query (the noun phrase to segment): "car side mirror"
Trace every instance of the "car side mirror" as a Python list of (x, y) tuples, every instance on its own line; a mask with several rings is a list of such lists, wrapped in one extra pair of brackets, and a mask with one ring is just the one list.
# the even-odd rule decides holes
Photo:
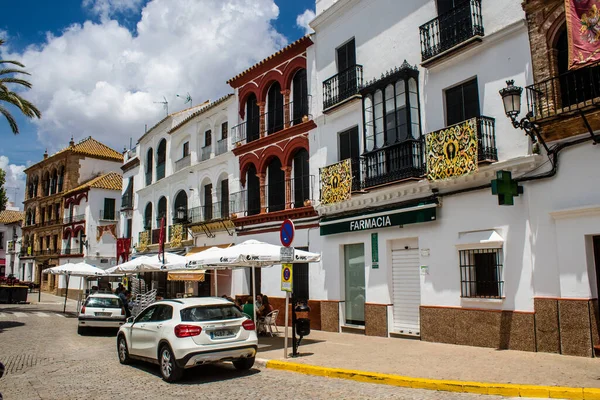
[(131, 316), (127, 318), (126, 321), (128, 323), (132, 323), (134, 322), (134, 318), (135, 317)]

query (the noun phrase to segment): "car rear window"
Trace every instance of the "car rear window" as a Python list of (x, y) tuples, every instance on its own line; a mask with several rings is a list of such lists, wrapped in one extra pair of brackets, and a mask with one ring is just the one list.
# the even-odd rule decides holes
[(216, 306), (199, 306), (187, 308), (180, 311), (181, 315), (181, 320), (185, 322), (198, 322), (209, 321), (224, 320), (240, 318), (244, 315), (233, 305), (218, 305)]
[(92, 297), (87, 298), (86, 307), (109, 308), (121, 308), (122, 306), (120, 299), (116, 298), (106, 298)]

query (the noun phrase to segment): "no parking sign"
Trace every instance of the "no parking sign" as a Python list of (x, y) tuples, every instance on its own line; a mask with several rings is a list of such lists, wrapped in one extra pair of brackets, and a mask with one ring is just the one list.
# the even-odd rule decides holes
[(284, 291), (288, 292), (292, 292), (293, 282), (293, 265), (291, 264), (282, 264), (281, 286), (281, 290)]

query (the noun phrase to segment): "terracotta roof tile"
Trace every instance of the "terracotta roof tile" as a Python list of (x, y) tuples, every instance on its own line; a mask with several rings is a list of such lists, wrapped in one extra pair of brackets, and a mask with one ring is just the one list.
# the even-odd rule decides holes
[[(75, 153), (89, 156), (115, 160), (123, 162), (123, 155), (119, 152), (105, 145), (94, 139), (90, 136), (76, 144), (72, 147), (70, 149)], [(66, 150), (70, 148), (65, 149)]]
[(7, 210), (3, 210), (5, 211), (0, 211), (0, 224), (9, 224), (17, 222), (22, 221), (24, 220), (25, 214), (23, 211)]
[(92, 179), (81, 185), (65, 193), (66, 195), (86, 189), (94, 188), (112, 190), (122, 191), (122, 175), (115, 172), (111, 172)]

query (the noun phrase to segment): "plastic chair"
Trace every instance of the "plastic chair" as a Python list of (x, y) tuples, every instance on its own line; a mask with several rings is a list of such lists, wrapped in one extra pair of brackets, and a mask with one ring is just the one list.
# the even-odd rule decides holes
[(275, 327), (275, 330), (277, 334), (279, 334), (277, 325), (276, 324), (277, 319), (279, 312), (279, 310), (274, 310), (265, 316), (263, 324), (266, 332), (267, 328), (271, 336), (273, 336), (273, 331), (272, 327)]

